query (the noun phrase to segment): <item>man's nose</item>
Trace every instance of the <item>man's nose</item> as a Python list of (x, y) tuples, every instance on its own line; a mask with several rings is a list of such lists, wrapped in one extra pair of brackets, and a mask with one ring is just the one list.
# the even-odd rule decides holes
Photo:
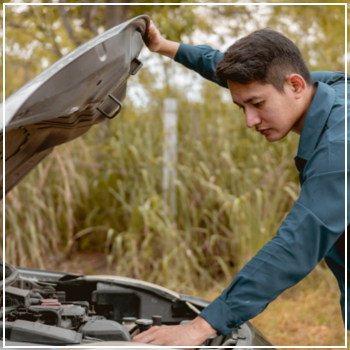
[(246, 124), (248, 128), (252, 128), (261, 123), (261, 119), (256, 111), (253, 110), (249, 108), (246, 108), (245, 110), (245, 114)]

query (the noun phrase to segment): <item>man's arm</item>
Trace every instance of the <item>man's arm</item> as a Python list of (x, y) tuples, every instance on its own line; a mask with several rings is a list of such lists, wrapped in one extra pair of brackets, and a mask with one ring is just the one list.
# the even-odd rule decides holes
[(331, 148), (327, 142), (319, 144), (316, 151), (308, 162), (305, 175), (307, 178), (302, 187), (300, 196), (279, 229), (277, 235), (260, 250), (245, 266), (236, 276), (228, 288), (206, 308), (201, 313), (195, 320), (202, 318), (205, 322), (198, 323), (196, 327), (190, 323), (185, 325), (166, 327), (161, 327), (142, 333), (132, 340), (139, 342), (166, 345), (187, 345), (197, 346), (206, 339), (208, 334), (206, 330), (211, 329), (214, 335), (216, 330), (225, 335), (260, 313), (278, 296), (286, 289), (296, 284), (314, 269), (317, 264), (330, 250), (342, 234), (344, 230), (345, 195), (344, 168), (344, 142), (334, 142)]
[(219, 81), (215, 75), (215, 70), (218, 63), (224, 56), (222, 52), (213, 49), (209, 46), (204, 45), (196, 46), (189, 45), (182, 43), (178, 43), (165, 39), (154, 25), (152, 21), (145, 42), (150, 51), (166, 56), (185, 66), (187, 68), (193, 70), (206, 79), (214, 82), (223, 87), (228, 88), (227, 84)]
[[(168, 57), (183, 65), (187, 68), (196, 72), (204, 78), (213, 82), (224, 88), (228, 88), (227, 83), (221, 82), (216, 78), (215, 72), (218, 62), (224, 57), (224, 53), (214, 49), (209, 46), (205, 45), (192, 46), (187, 44), (170, 41), (165, 39), (154, 25), (153, 22), (151, 22), (146, 43), (151, 52), (155, 52)], [(327, 83), (333, 73), (328, 71), (318, 71), (314, 72), (310, 72), (312, 79), (316, 82), (318, 81)]]
[(163, 37), (161, 35), (157, 28), (155, 26), (153, 22), (151, 20), (151, 22), (145, 42), (150, 51), (153, 52), (166, 56), (172, 59), (174, 59), (180, 45), (181, 44), (171, 41), (167, 40)]

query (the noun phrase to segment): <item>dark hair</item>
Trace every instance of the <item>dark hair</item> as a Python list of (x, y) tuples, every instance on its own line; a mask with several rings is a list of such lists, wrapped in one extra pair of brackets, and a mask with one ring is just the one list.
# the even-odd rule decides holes
[(285, 80), (288, 74), (296, 73), (302, 76), (308, 85), (313, 85), (313, 80), (298, 48), (292, 41), (282, 34), (270, 29), (266, 28), (254, 32), (242, 38), (229, 47), (216, 69), (216, 76), (221, 82), (225, 83), (229, 80), (243, 84), (251, 83), (258, 80), (264, 84), (268, 83), (274, 86), (278, 91), (283, 92)]

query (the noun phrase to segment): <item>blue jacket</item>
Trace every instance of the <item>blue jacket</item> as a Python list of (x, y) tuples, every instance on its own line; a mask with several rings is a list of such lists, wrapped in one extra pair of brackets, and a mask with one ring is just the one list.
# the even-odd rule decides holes
[[(277, 235), (256, 254), (236, 276), (228, 288), (204, 310), (200, 315), (222, 334), (226, 334), (263, 311), (267, 306), (272, 301), (286, 289), (296, 284), (314, 269), (320, 260), (324, 259), (336, 277), (341, 291), (341, 305), (343, 320), (345, 315), (345, 227), (349, 225), (349, 216), (345, 214), (345, 146), (347, 137), (345, 131), (345, 74), (341, 72), (313, 72), (311, 76), (317, 85), (317, 89), (304, 121), (300, 137), (298, 151), (295, 161), (300, 180), (301, 191), (291, 210), (278, 230)], [(216, 66), (225, 54), (206, 46), (192, 46), (181, 43), (174, 60), (195, 71), (205, 78), (227, 88), (227, 85), (218, 81), (215, 75)]]

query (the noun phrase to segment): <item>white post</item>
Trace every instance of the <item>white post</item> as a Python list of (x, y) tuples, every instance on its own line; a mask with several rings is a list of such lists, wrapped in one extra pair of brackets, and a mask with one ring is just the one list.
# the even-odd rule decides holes
[(176, 178), (177, 148), (177, 103), (176, 99), (169, 98), (164, 100), (164, 114), (163, 123), (164, 133), (163, 156), (164, 160), (163, 175), (163, 189), (164, 193), (165, 203), (167, 203), (170, 195), (170, 203), (172, 211), (173, 216), (175, 216), (177, 212), (175, 189), (174, 179)]

